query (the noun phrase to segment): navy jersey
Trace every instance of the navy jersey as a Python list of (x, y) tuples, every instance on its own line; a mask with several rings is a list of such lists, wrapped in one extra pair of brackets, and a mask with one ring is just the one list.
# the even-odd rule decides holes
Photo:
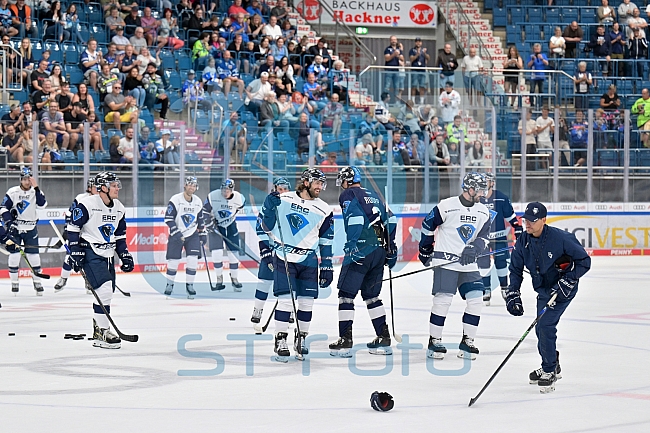
[(385, 244), (387, 239), (379, 239), (378, 236), (385, 237), (383, 233), (388, 222), (389, 239), (391, 250), (395, 250), (394, 244), (396, 224), (396, 219), (389, 210), (390, 217), (386, 212), (386, 206), (375, 192), (362, 187), (351, 187), (344, 190), (338, 199), (342, 210), (345, 231), (347, 238), (346, 247), (351, 248), (357, 247), (361, 248), (365, 244)]
[(576, 281), (590, 269), (591, 260), (584, 248), (572, 233), (546, 225), (540, 237), (537, 238), (525, 232), (519, 237), (511, 254), (511, 262), (509, 267), (511, 283), (509, 288), (519, 291), (523, 278), (524, 265), (530, 272), (534, 290), (539, 291), (551, 289), (561, 277), (554, 264), (562, 255), (568, 255), (573, 261), (574, 265), (572, 269), (565, 273), (565, 277)]
[(518, 223), (516, 216), (509, 198), (505, 194), (498, 190), (493, 190), (491, 196), (488, 198), (482, 197), (481, 201), (488, 209), (490, 211), (491, 225), (489, 239), (497, 239), (506, 238), (508, 230), (506, 230), (504, 220), (507, 220), (514, 228)]

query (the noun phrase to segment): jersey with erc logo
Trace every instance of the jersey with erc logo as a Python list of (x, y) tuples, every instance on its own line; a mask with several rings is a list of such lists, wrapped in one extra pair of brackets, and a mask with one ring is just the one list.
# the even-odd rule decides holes
[(170, 235), (174, 235), (178, 230), (185, 239), (191, 236), (198, 230), (201, 217), (202, 207), (203, 205), (201, 199), (195, 195), (192, 195), (191, 203), (186, 200), (183, 193), (178, 193), (170, 198), (165, 215), (165, 222), (169, 227), (170, 231)]
[(99, 195), (93, 195), (81, 199), (73, 210), (70, 223), (67, 228), (70, 242), (88, 243), (97, 255), (107, 258), (113, 258), (115, 251), (120, 253), (126, 250), (126, 232), (125, 209), (121, 202), (114, 200), (111, 207), (107, 206)]
[(5, 227), (9, 223), (16, 224), (19, 231), (28, 231), (33, 229), (36, 225), (38, 221), (38, 215), (37, 210), (45, 208), (48, 205), (44, 195), (40, 189), (36, 189), (32, 187), (26, 191), (19, 186), (15, 186), (8, 190), (0, 207), (0, 214), (5, 223)]
[(228, 199), (224, 198), (220, 189), (218, 189), (211, 192), (208, 196), (204, 204), (203, 209), (207, 214), (211, 214), (214, 218), (217, 225), (223, 228), (227, 227), (234, 223), (237, 213), (245, 206), (245, 197), (240, 193), (234, 190), (232, 197)]
[(64, 212), (65, 223), (67, 224), (70, 223), (71, 216), (74, 209), (78, 204), (81, 199), (91, 196), (93, 194), (86, 192), (79, 194), (76, 196), (68, 210)]

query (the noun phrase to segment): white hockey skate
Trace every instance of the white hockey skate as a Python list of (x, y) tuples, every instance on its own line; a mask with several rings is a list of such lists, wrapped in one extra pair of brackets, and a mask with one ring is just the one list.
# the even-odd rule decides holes
[(463, 335), (462, 341), (459, 345), (458, 357), (472, 360), (476, 360), (476, 355), (479, 354), (479, 350), (474, 344), (474, 339), (467, 336)]
[(237, 278), (231, 275), (231, 281), (233, 286), (234, 292), (242, 292), (242, 289), (243, 285), (239, 282)]
[(427, 353), (427, 358), (442, 360), (447, 352), (446, 347), (442, 343), (442, 338), (435, 338), (430, 336)]
[(285, 332), (278, 332), (275, 337), (275, 344), (274, 351), (276, 354), (275, 360), (279, 362), (286, 363), (288, 362), (290, 356), (290, 352), (288, 347), (287, 340), (288, 334)]
[(63, 290), (67, 283), (67, 278), (60, 277), (54, 287), (55, 294)]
[(43, 296), (44, 289), (43, 288), (42, 284), (39, 282), (34, 282), (33, 285), (37, 296)]
[(109, 329), (102, 329), (97, 325), (95, 320), (93, 318), (93, 325), (94, 329), (93, 338), (93, 346), (108, 349), (117, 349), (121, 348), (121, 339), (114, 333)]

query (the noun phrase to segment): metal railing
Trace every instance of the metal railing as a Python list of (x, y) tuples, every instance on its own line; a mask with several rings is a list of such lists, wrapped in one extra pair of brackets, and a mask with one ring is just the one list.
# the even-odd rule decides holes
[[(23, 78), (24, 68), (22, 55), (10, 45), (6, 44), (0, 44), (0, 57), (2, 76), (2, 90), (2, 104), (7, 106), (9, 99), (9, 91), (23, 91)], [(7, 71), (9, 68), (13, 73), (8, 75)], [(13, 76), (19, 77), (15, 83)], [(11, 59), (12, 54), (16, 59)]]

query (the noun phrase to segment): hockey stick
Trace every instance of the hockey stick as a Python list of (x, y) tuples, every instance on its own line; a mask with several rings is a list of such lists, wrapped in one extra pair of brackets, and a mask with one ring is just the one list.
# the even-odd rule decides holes
[(516, 344), (507, 356), (492, 375), (487, 382), (475, 397), (470, 399), (468, 407), (471, 407), (479, 398), (491, 383), (507, 362), (532, 329), (536, 325), (547, 310), (555, 301), (557, 294), (556, 292), (550, 299), (545, 306), (525, 332), (520, 338)]
[(278, 227), (280, 243), (281, 243), (282, 249), (285, 253), (285, 256), (283, 261), (285, 266), (285, 270), (287, 277), (290, 294), (292, 302), (293, 312), (295, 316), (296, 320), (295, 319), (297, 334), (297, 341), (296, 345), (297, 349), (297, 353), (296, 358), (299, 360), (304, 360), (302, 353), (302, 345), (300, 328), (295, 299), (294, 298), (294, 292), (291, 284), (285, 246), (282, 233), (281, 224), (278, 211), (276, 206), (275, 210), (277, 227)]
[[(65, 241), (64, 241), (63, 237), (58, 228), (55, 224), (53, 220), (50, 220), (50, 223), (56, 234), (59, 240), (65, 248), (68, 255), (70, 255), (70, 251), (69, 247)], [(120, 293), (126, 297), (131, 297), (131, 293), (130, 292), (126, 292), (122, 290), (115, 284), (114, 285), (115, 287)]]
[(14, 245), (24, 259), (31, 271), (33, 275), (42, 279), (50, 279), (51, 277), (50, 275), (44, 274), (40, 272), (36, 272), (29, 261), (25, 252), (23, 248), (19, 245), (9, 239), (9, 240), (6, 241), (6, 245)]
[(237, 245), (233, 245), (233, 242), (228, 239), (223, 235), (219, 232), (218, 228), (212, 231), (215, 233), (219, 235), (229, 246), (232, 246), (237, 249), (237, 250), (242, 252), (251, 259), (259, 265), (261, 265), (260, 261), (258, 259), (246, 252), (245, 248), (243, 249), (241, 248)]
[[(390, 305), (391, 316), (391, 320), (392, 330), (393, 336), (398, 343), (402, 343), (402, 338), (395, 333), (394, 312), (393, 284), (392, 269), (389, 267), (388, 271), (389, 273), (389, 288), (391, 307)], [(390, 226), (389, 207), (387, 199), (388, 193), (388, 186), (385, 186), (385, 192), (384, 197), (386, 212), (386, 232), (385, 234), (388, 247), (390, 250)]]
[(268, 328), (278, 305), (279, 300), (276, 300), (276, 302), (266, 323), (261, 328), (257, 323), (254, 327), (256, 333), (264, 333)]
[(85, 281), (86, 285), (91, 291), (97, 302), (120, 338), (123, 340), (131, 342), (137, 342), (140, 337), (137, 335), (133, 335), (123, 334), (117, 327), (109, 313), (97, 294), (95, 288), (92, 287), (88, 280), (84, 270), (80, 269), (79, 271)]
[(212, 291), (216, 291), (217, 289), (215, 285), (213, 285), (211, 278), (208, 262), (206, 253), (205, 248), (203, 243), (201, 243), (201, 246), (204, 258), (210, 286), (211, 290)]

